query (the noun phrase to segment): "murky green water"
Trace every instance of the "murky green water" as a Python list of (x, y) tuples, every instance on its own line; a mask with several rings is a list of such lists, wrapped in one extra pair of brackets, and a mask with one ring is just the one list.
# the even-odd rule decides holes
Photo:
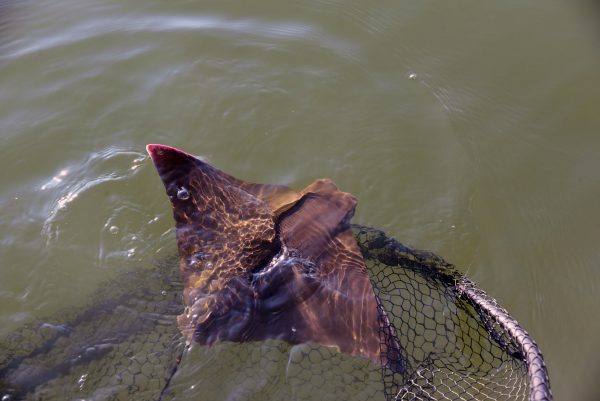
[(200, 155), (223, 170), (244, 179), (299, 187), (326, 175), (360, 199), (355, 222), (381, 228), (405, 243), (434, 251), (459, 266), (508, 309), (536, 339), (546, 356), (556, 399), (595, 400), (600, 369), (600, 246), (600, 54), (596, 22), (600, 11), (583, 2), (553, 1), (516, 2), (422, 1), (225, 1), (1, 0), (0, 5), (0, 336), (37, 317), (49, 316), (68, 305), (83, 303), (98, 286), (124, 269), (148, 265), (176, 252), (170, 210), (162, 186), (143, 150), (146, 143), (166, 143)]

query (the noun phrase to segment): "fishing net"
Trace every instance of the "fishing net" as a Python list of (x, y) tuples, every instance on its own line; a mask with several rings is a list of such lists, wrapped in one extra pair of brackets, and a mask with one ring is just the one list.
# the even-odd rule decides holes
[(51, 318), (29, 323), (0, 340), (0, 399), (4, 401), (25, 400), (305, 400), (531, 400), (551, 400), (548, 378), (542, 357), (534, 341), (504, 309), (452, 266), (432, 253), (412, 250), (372, 228), (353, 226), (354, 233), (365, 260), (380, 307), (388, 317), (380, 322), (391, 327), (381, 330), (381, 344), (390, 344), (392, 334), (399, 343), (384, 369), (369, 360), (340, 353), (333, 348), (310, 344), (293, 345), (274, 340), (245, 343), (222, 343), (209, 347), (195, 345), (183, 352), (184, 342), (174, 319), (182, 311), (181, 291), (175, 259), (162, 262), (151, 268), (134, 269), (105, 284), (91, 297), (88, 305), (69, 309)]
[(19, 329), (0, 340), (0, 401), (28, 400), (156, 400), (171, 374), (184, 346), (180, 332), (176, 325), (176, 316), (182, 312), (181, 297), (182, 285), (178, 282), (177, 259), (173, 258), (150, 268), (135, 268), (122, 273), (105, 283), (82, 305), (67, 308), (56, 315), (28, 323)]
[(551, 400), (548, 376), (541, 353), (533, 340), (497, 302), (441, 258), (431, 253), (409, 249), (378, 230), (355, 226), (355, 233), (372, 279), (373, 286), (381, 303), (380, 307), (388, 313), (394, 333), (401, 344), (401, 354), (397, 357), (404, 369), (395, 372), (388, 368), (383, 369), (383, 378), (386, 400)]

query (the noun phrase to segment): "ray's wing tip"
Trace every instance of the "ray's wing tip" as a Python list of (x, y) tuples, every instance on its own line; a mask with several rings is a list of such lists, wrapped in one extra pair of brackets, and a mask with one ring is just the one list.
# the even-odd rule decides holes
[(152, 157), (155, 152), (161, 147), (165, 145), (155, 144), (147, 144), (145, 148), (146, 148), (147, 153)]
[(146, 144), (146, 150), (157, 168), (170, 166), (173, 167), (177, 165), (186, 164), (191, 160), (197, 160), (197, 157), (179, 149), (170, 146), (159, 144)]
[(165, 153), (173, 153), (182, 154), (190, 156), (189, 154), (179, 149), (170, 146), (159, 144), (146, 144), (146, 150), (151, 157), (153, 158), (162, 156)]
[(147, 145), (146, 146), (146, 150), (149, 155), (155, 164), (163, 157), (164, 153), (164, 151), (174, 150), (176, 150), (168, 146), (160, 144), (149, 144)]
[(150, 153), (153, 148), (158, 146), (162, 146), (161, 144), (157, 144), (151, 143), (152, 144), (147, 144), (146, 146), (146, 150)]

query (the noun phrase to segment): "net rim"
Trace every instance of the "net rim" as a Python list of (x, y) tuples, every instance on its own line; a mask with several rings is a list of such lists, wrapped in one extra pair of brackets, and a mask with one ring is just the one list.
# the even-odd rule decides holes
[[(528, 387), (528, 401), (552, 401), (553, 397), (551, 392), (549, 376), (542, 354), (537, 344), (525, 329), (499, 304), (497, 300), (490, 296), (474, 282), (456, 269), (456, 267), (439, 256), (432, 252), (414, 249), (403, 244), (380, 230), (366, 226), (352, 224), (353, 230), (359, 233), (373, 233), (380, 243), (378, 245), (392, 250), (403, 257), (410, 255), (419, 266), (419, 270), (425, 268), (433, 275), (449, 284), (453, 290), (457, 299), (461, 299), (471, 305), (479, 315), (490, 337), (507, 353), (524, 362), (527, 370)], [(509, 344), (499, 340), (496, 332), (499, 328), (508, 338)], [(413, 269), (408, 263), (401, 268)], [(398, 401), (398, 396), (394, 399)]]

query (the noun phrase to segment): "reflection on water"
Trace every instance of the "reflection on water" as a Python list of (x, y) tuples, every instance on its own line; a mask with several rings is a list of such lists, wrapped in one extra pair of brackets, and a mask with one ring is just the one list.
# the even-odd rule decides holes
[(600, 235), (598, 145), (600, 89), (596, 27), (591, 24), (591, 8), (557, 0), (524, 4), (500, 1), (475, 5), (468, 1), (379, 2), (328, 0), (283, 3), (270, 0), (197, 2), (32, 0), (0, 1), (0, 231), (0, 335), (70, 305), (83, 304), (99, 285), (123, 270), (148, 265), (174, 251), (171, 214), (149, 162), (140, 159), (146, 143), (165, 143), (189, 149), (235, 175), (251, 181), (280, 183), (299, 188), (318, 177), (329, 176), (360, 200), (355, 221), (381, 228), (404, 242), (435, 251), (463, 268), (506, 307), (539, 342), (547, 359), (557, 399), (592, 399), (600, 352), (598, 319), (593, 319), (600, 282), (596, 239)]

